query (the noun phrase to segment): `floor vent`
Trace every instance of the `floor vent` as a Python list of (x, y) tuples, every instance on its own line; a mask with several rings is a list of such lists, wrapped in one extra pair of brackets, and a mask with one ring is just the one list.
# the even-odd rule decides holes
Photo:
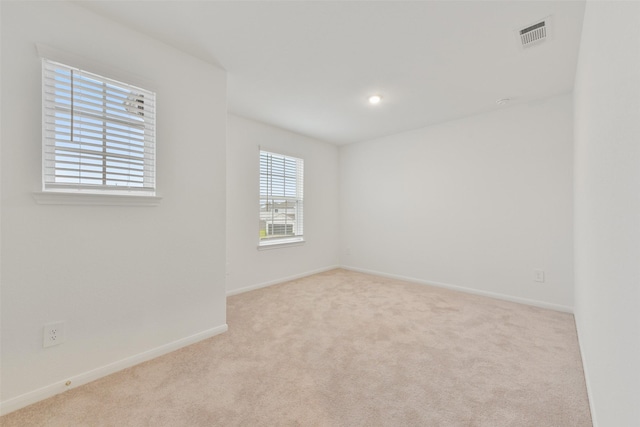
[(538, 45), (551, 37), (551, 17), (547, 17), (547, 18), (521, 29), (517, 31), (519, 38), (521, 48), (526, 49)]

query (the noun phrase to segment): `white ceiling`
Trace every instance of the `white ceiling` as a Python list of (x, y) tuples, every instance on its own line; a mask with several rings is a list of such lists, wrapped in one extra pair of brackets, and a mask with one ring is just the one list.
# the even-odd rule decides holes
[[(345, 144), (379, 137), (500, 108), (495, 102), (501, 98), (512, 98), (512, 103), (520, 103), (572, 91), (584, 10), (584, 1), (319, 1), (257, 2), (235, 1), (82, 1), (83, 6), (209, 62), (228, 70), (228, 103), (230, 112), (337, 144)], [(520, 50), (514, 31), (549, 15), (553, 16), (553, 38), (534, 48)], [(370, 94), (380, 94), (385, 98), (379, 106), (369, 106), (367, 99)]]

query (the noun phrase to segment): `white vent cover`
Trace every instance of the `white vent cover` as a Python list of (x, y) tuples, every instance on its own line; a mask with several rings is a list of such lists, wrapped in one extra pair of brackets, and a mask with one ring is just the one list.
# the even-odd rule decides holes
[(551, 16), (550, 16), (518, 30), (516, 30), (519, 42), (520, 49), (526, 49), (538, 45), (551, 38), (552, 33)]

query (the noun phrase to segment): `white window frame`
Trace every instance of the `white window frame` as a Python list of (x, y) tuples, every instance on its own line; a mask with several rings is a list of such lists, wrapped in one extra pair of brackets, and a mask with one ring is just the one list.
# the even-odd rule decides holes
[[(127, 82), (134, 81), (126, 73), (116, 72), (91, 61), (41, 45), (36, 45), (42, 61), (42, 191), (32, 194), (39, 204), (66, 204), (156, 206), (161, 199), (156, 193), (156, 171), (155, 92)], [(66, 73), (73, 73), (76, 83), (93, 85), (89, 91), (78, 94), (78, 90), (65, 81), (59, 87), (53, 78), (62, 76), (62, 69)], [(93, 110), (76, 108), (72, 102), (85, 96), (89, 100), (93, 96)], [(91, 136), (82, 124), (83, 120), (97, 127), (94, 123), (102, 120), (103, 133), (96, 132)], [(67, 123), (62, 123), (59, 118), (66, 108)], [(103, 178), (91, 181), (81, 177), (96, 177), (98, 173)], [(66, 164), (58, 160), (63, 159), (61, 153), (67, 153)], [(65, 180), (63, 174), (77, 176)], [(112, 99), (122, 100), (122, 105)], [(100, 91), (104, 99), (99, 99)], [(117, 91), (118, 97), (112, 98)]]
[[(266, 249), (304, 244), (304, 159), (275, 151), (259, 148), (259, 234), (258, 249)], [(281, 229), (292, 230), (292, 235), (277, 236), (269, 235), (269, 230)], [(283, 214), (277, 221), (273, 216), (279, 214), (277, 203), (283, 203), (286, 210), (292, 213), (292, 215)], [(274, 170), (272, 166), (274, 158), (282, 162), (281, 166), (287, 165), (286, 169)], [(292, 216), (292, 223), (288, 223), (288, 216)], [(269, 211), (265, 211), (269, 205), (273, 206)], [(292, 189), (292, 179), (296, 188)], [(274, 184), (274, 176), (278, 182)], [(290, 203), (294, 207), (289, 207)]]

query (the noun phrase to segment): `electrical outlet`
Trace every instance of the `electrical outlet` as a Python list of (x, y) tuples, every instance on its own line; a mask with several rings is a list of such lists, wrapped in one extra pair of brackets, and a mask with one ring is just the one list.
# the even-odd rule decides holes
[(65, 341), (65, 322), (56, 322), (52, 323), (44, 324), (43, 337), (43, 347), (48, 347), (56, 345), (61, 344)]
[(535, 269), (534, 272), (534, 281), (544, 283), (545, 281), (545, 274), (543, 270)]

